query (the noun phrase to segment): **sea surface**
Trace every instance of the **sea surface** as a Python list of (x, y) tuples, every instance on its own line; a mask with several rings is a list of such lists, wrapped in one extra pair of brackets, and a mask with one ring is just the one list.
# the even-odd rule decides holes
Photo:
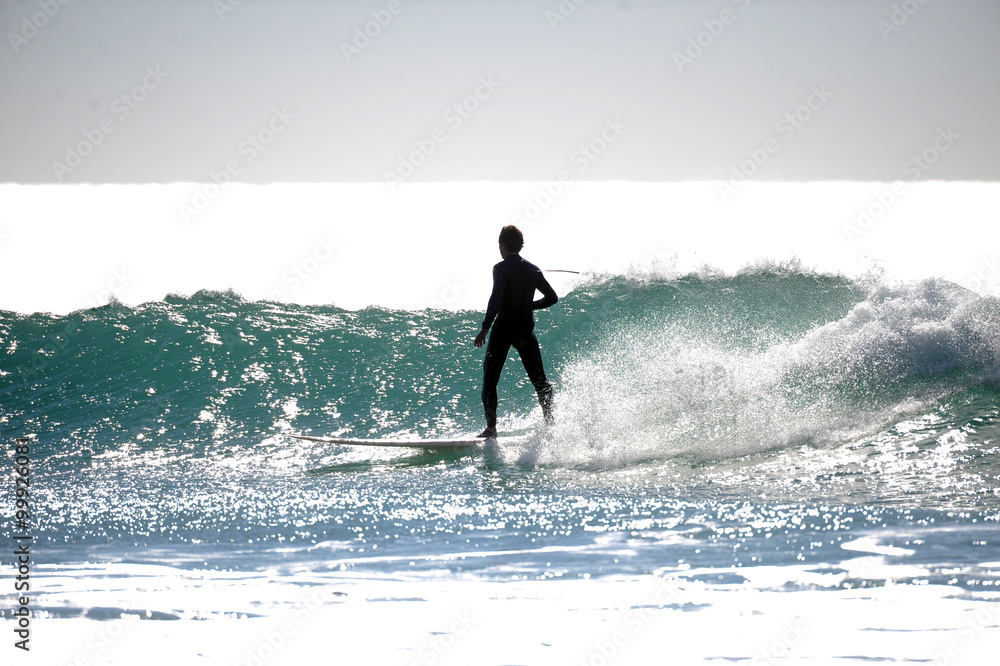
[(0, 313), (0, 436), (10, 452), (16, 437), (31, 437), (33, 554), (44, 565), (158, 564), (183, 569), (296, 574), (340, 571), (447, 578), (457, 573), (488, 581), (592, 578), (673, 573), (727, 586), (774, 567), (830, 573), (815, 587), (852, 588), (901, 583), (949, 585), (961, 593), (992, 592), (1000, 581), (1000, 303), (939, 278), (898, 283), (817, 273), (795, 266), (770, 266), (727, 275), (706, 271), (677, 276), (590, 275), (535, 318), (546, 369), (556, 386), (556, 425), (547, 428), (515, 351), (500, 382), (500, 444), (450, 452), (338, 447), (291, 439), (292, 433), (352, 437), (445, 437), (474, 434), (484, 426), (480, 398), (482, 351), (472, 347), (481, 311), (347, 309), (245, 300), (235, 293), (204, 292), (131, 306), (115, 304), (60, 315)]

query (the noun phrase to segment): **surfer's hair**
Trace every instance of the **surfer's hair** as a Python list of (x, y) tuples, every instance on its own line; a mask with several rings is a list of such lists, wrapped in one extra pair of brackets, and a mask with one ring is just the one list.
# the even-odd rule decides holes
[(502, 228), (499, 238), (499, 242), (505, 244), (508, 251), (515, 253), (520, 251), (523, 246), (523, 234), (515, 225), (507, 225)]

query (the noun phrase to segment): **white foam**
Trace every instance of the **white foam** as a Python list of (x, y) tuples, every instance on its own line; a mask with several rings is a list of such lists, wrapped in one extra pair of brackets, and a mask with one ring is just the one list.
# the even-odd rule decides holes
[[(781, 567), (664, 571), (661, 575), (621, 578), (487, 581), (444, 573), (422, 576), (363, 576), (334, 572), (238, 574), (118, 565), (38, 569), (49, 608), (101, 609), (100, 619), (34, 618), (31, 654), (5, 647), (5, 663), (172, 664), (202, 661), (206, 663), (272, 665), (322, 662), (396, 664), (617, 664), (733, 662), (863, 665), (873, 660), (926, 661), (945, 655), (949, 664), (992, 664), (998, 637), (997, 593), (960, 591), (950, 586), (892, 583), (865, 589), (839, 589), (837, 575), (804, 567)], [(712, 585), (695, 577), (720, 575), (746, 581)], [(159, 613), (181, 617), (172, 621), (157, 620)]]
[[(605, 339), (603, 347), (566, 364), (557, 396), (557, 426), (539, 435), (523, 461), (575, 465), (618, 466), (642, 460), (687, 455), (702, 459), (731, 458), (805, 442), (821, 446), (847, 443), (921, 411), (934, 399), (975, 382), (995, 378), (1000, 370), (1000, 298), (981, 297), (945, 281), (932, 279), (917, 283), (878, 287), (844, 317), (756, 353), (708, 340), (704, 332), (673, 324), (639, 330), (628, 322)], [(946, 379), (946, 373), (969, 374), (965, 379)]]

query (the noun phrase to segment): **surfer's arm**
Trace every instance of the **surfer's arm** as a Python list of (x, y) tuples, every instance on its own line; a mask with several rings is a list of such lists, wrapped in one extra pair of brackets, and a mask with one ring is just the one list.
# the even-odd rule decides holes
[(501, 272), (499, 266), (495, 266), (493, 272), (493, 289), (488, 304), (486, 315), (483, 322), (481, 330), (477, 336), (475, 342), (475, 347), (480, 347), (484, 344), (486, 336), (498, 313), (503, 289), (503, 277)]
[(535, 288), (542, 293), (544, 298), (533, 301), (532, 306), (533, 310), (548, 308), (558, 302), (558, 297), (554, 290), (544, 277), (544, 275), (540, 275), (540, 279)]

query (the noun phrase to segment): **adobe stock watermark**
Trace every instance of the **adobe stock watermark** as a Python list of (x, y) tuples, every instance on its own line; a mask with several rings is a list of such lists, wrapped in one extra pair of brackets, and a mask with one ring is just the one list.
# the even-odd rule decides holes
[[(132, 633), (139, 622), (155, 618), (154, 612), (149, 610), (139, 610), (142, 606), (129, 599), (124, 605), (125, 610), (121, 611), (117, 617), (94, 623), (94, 628), (83, 641), (83, 648), (76, 652), (72, 659), (68, 659), (63, 662), (75, 666), (84, 666), (94, 663), (95, 659), (105, 656), (122, 639)], [(172, 585), (168, 584), (163, 587), (164, 591), (177, 589)]]
[(444, 286), (441, 291), (439, 297), (431, 301), (429, 305), (429, 309), (440, 310), (445, 310), (455, 303), (460, 296), (467, 290), (467, 286), (460, 282), (458, 278), (449, 278), (444, 281)]
[(308, 253), (285, 270), (281, 276), (282, 283), (288, 286), (284, 289), (275, 289), (271, 294), (271, 298), (276, 301), (280, 301), (282, 297), (298, 289), (318, 272), (322, 266), (331, 260), (337, 253), (341, 245), (327, 234), (316, 238), (315, 242)]
[[(642, 283), (629, 279), (621, 287), (625, 290), (625, 294), (618, 298), (601, 298), (581, 312), (582, 320), (577, 323), (577, 330), (584, 336), (600, 336), (621, 322), (619, 309), (622, 303), (630, 302), (643, 288)], [(653, 270), (654, 274), (672, 279), (677, 271), (678, 261), (678, 253), (676, 249), (672, 250), (661, 245), (653, 246), (644, 247), (645, 253), (630, 263), (630, 267), (639, 267), (642, 271)]]
[(207, 209), (246, 167), (257, 159), (277, 137), (289, 127), (295, 116), (287, 111), (286, 106), (279, 109), (275, 106), (268, 121), (259, 129), (245, 138), (236, 148), (237, 158), (228, 160), (221, 169), (210, 171), (208, 177), (212, 182), (197, 187), (189, 203), (179, 203), (178, 210), (183, 222), (187, 223)]
[(40, 9), (29, 16), (25, 15), (22, 17), (18, 32), (8, 31), (8, 40), (15, 55), (46, 27), (52, 19), (58, 15), (62, 7), (68, 5), (72, 0), (37, 0), (36, 4)]
[(999, 613), (991, 607), (983, 607), (974, 613), (968, 612), (962, 622), (957, 639), (949, 641), (931, 654), (934, 666), (946, 666), (951, 663), (988, 628), (995, 628)]
[(414, 174), (437, 150), (439, 146), (448, 140), (450, 132), (456, 131), (494, 94), (501, 84), (494, 80), (492, 75), (478, 77), (479, 81), (472, 93), (450, 107), (442, 115), (442, 120), (448, 127), (436, 127), (427, 136), (414, 140), (415, 149), (407, 153), (398, 155), (398, 165), (395, 171), (385, 171), (384, 176), (391, 192), (395, 192), (396, 188)]
[(84, 300), (82, 307), (89, 308), (101, 307), (117, 300), (117, 294), (125, 290), (134, 281), (135, 277), (129, 273), (127, 269), (122, 268), (112, 270), (111, 277), (107, 282), (104, 288), (99, 290), (95, 293)]
[(787, 141), (793, 138), (829, 101), (835, 95), (822, 84), (811, 88), (810, 93), (804, 103), (784, 115), (775, 122), (774, 129), (778, 135), (767, 138), (760, 146), (747, 151), (748, 159), (733, 167), (729, 181), (720, 182), (717, 186), (724, 203), (742, 187), (781, 149), (782, 140)]
[(169, 75), (158, 66), (146, 66), (145, 74), (139, 83), (113, 100), (109, 108), (113, 115), (100, 120), (94, 128), (82, 130), (83, 139), (74, 144), (66, 144), (66, 156), (64, 162), (52, 162), (53, 173), (60, 181), (75, 170), (102, 144), (106, 137), (117, 129), (115, 118), (119, 123), (127, 120), (132, 114)]
[(974, 278), (978, 281), (978, 285), (983, 289), (991, 292), (1000, 277), (1000, 260), (996, 254), (994, 254), (988, 257), (984, 257), (974, 272)]
[(681, 590), (671, 580), (656, 575), (656, 590), (639, 604), (634, 604), (621, 619), (621, 627), (613, 631), (602, 640), (595, 641), (590, 654), (576, 661), (575, 666), (607, 666), (616, 662), (622, 650), (638, 635), (642, 632), (664, 607), (677, 602)]
[(243, 4), (243, 0), (213, 0), (213, 7), (220, 21), (224, 21), (226, 14), (234, 12), (237, 8)]
[(477, 621), (475, 617), (471, 616), (468, 610), (453, 614), (446, 631), (436, 632), (428, 639), (424, 645), (417, 649), (418, 660), (416, 663), (425, 666), (430, 666), (438, 662), (447, 652), (451, 650), (463, 635), (476, 625)]
[(909, 22), (910, 18), (916, 14), (929, 0), (905, 0), (900, 4), (893, 4), (891, 13), (888, 19), (879, 19), (876, 24), (882, 34), (884, 41), (888, 41), (891, 35), (899, 31)]
[[(43, 343), (34, 356), (29, 364), (20, 366), (18, 371), (22, 379), (28, 379), (44, 371), (60, 353), (68, 347), (73, 338), (80, 334), (79, 323), (71, 318), (65, 318), (65, 324), (61, 329), (49, 334), (43, 339)], [(135, 278), (125, 268), (113, 269), (111, 277), (106, 283), (104, 287), (83, 300), (74, 310), (91, 309), (109, 304), (117, 300), (116, 294), (126, 289)]]
[(751, 661), (751, 666), (773, 665), (785, 663), (794, 647), (801, 642), (806, 633), (799, 618), (785, 622), (782, 633), (761, 650), (757, 651)]
[[(875, 193), (869, 203), (859, 207), (855, 221), (844, 225), (844, 231), (849, 241), (854, 243), (884, 217), (894, 205), (908, 193), (909, 185), (902, 181), (896, 181)], [(902, 173), (915, 181), (931, 170), (941, 157), (950, 150), (961, 136), (950, 127), (938, 128), (936, 136), (929, 146), (919, 153), (913, 155), (902, 165)]]
[(580, 6), (584, 4), (587, 0), (562, 0), (558, 5), (555, 10), (546, 10), (545, 15), (546, 20), (551, 30), (553, 31), (557, 30), (560, 24), (564, 23), (572, 17)]
[(333, 592), (326, 588), (318, 588), (313, 591), (308, 598), (302, 600), (299, 607), (294, 610), (290, 619), (286, 619), (270, 630), (261, 632), (260, 639), (257, 644), (246, 649), (245, 656), (235, 663), (247, 666), (262, 666), (275, 657), (281, 650), (298, 632), (305, 625), (335, 597), (344, 593)]
[(347, 62), (351, 63), (353, 58), (361, 54), (392, 22), (395, 16), (403, 12), (405, 8), (400, 0), (390, 0), (383, 9), (370, 12), (372, 19), (361, 25), (355, 26), (353, 38), (350, 42), (341, 41), (340, 46), (341, 51)]
[(678, 254), (676, 250), (665, 248), (662, 244), (655, 247), (648, 247), (648, 255), (651, 260), (652, 266), (673, 272), (677, 269)]
[(124, 636), (135, 628), (135, 624), (141, 621), (141, 616), (136, 613), (124, 613), (118, 618), (107, 622), (103, 622), (86, 638), (84, 643), (87, 649), (76, 655), (73, 664), (89, 664), (91, 658), (100, 657), (109, 650)]
[[(717, 18), (707, 19), (702, 22), (704, 29), (689, 38), (684, 49), (673, 53), (673, 59), (680, 73), (700, 59), (708, 49), (712, 47), (726, 31), (728, 27), (735, 23), (739, 14), (733, 10), (728, 8), (721, 11)], [(751, 0), (731, 0), (741, 12), (746, 11), (751, 5)]]
[(573, 181), (574, 175), (583, 173), (620, 138), (629, 125), (616, 116), (614, 119), (608, 118), (599, 132), (590, 140), (580, 144), (572, 154), (569, 161), (576, 170), (566, 169), (559, 170), (554, 179), (542, 182), (541, 191), (529, 196), (521, 210), (510, 214), (511, 225), (526, 226), (538, 220), (547, 209), (551, 207)]

